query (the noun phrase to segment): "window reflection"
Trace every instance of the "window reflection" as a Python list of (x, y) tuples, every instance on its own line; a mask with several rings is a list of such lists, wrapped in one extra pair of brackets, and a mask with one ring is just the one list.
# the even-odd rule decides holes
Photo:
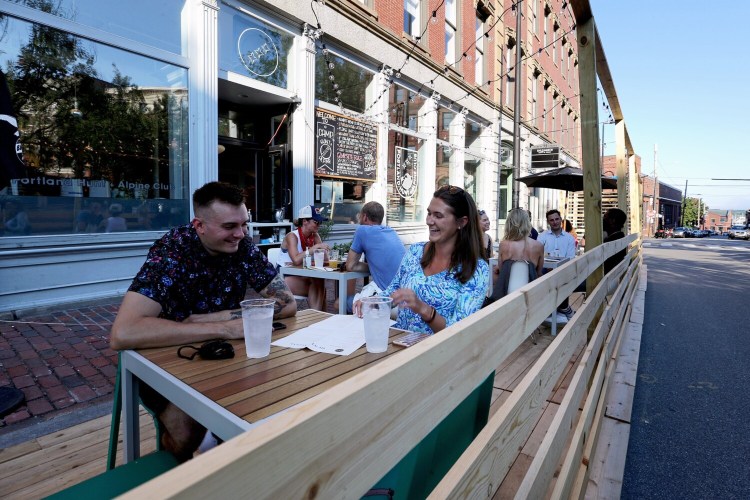
[(420, 111), (424, 105), (427, 98), (398, 85), (392, 85), (389, 91), (389, 122), (412, 130), (417, 131), (419, 126), (420, 116)]
[[(187, 73), (184, 69), (83, 39), (51, 28), (6, 17), (6, 52), (0, 53), (0, 65), (6, 73), (12, 103), (17, 119), (26, 172), (20, 175), (1, 176), (0, 203), (6, 220), (8, 202), (18, 202), (27, 214), (32, 234), (161, 229), (187, 220), (187, 168), (188, 156)], [(125, 219), (114, 224), (106, 224), (112, 217)]]
[(130, 0), (124, 2), (93, 0), (10, 0), (15, 3), (55, 15), (65, 19), (96, 28), (178, 54), (181, 52), (181, 21), (180, 17), (184, 0)]
[(373, 183), (364, 181), (341, 181), (319, 178), (315, 179), (315, 207), (335, 224), (359, 224), (357, 217), (365, 201), (365, 195)]
[(364, 113), (368, 105), (368, 95), (375, 75), (370, 71), (328, 51), (324, 53), (322, 49), (318, 49), (316, 56), (315, 94), (317, 99), (336, 105), (343, 104), (344, 108), (361, 113)]

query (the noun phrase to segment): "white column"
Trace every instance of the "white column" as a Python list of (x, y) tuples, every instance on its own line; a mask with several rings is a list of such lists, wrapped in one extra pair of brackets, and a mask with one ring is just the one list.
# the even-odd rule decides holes
[(207, 182), (218, 179), (218, 41), (217, 37), (218, 11), (217, 0), (189, 0), (182, 13), (182, 24), (190, 27), (183, 31), (183, 51), (190, 60), (190, 68), (188, 72), (189, 104), (189, 171), (190, 193)]
[(449, 181), (451, 185), (464, 188), (464, 169), (465, 155), (464, 150), (466, 147), (465, 135), (466, 137), (466, 118), (465, 114), (458, 112), (455, 116), (450, 125), (450, 141), (453, 147), (453, 151), (449, 160)]
[(294, 50), (295, 58), (294, 70), (291, 74), (293, 79), (292, 86), (301, 102), (293, 112), (292, 133), (293, 141), (292, 145), (293, 157), (293, 206), (291, 218), (295, 218), (300, 208), (313, 202), (314, 198), (314, 171), (315, 159), (314, 155), (315, 137), (314, 125), (315, 73), (315, 39), (320, 34), (306, 26), (304, 35), (295, 37), (295, 46)]
[(418, 206), (423, 212), (423, 216), (425, 216), (427, 207), (435, 190), (436, 177), (437, 145), (436, 139), (437, 135), (437, 111), (440, 95), (434, 92), (430, 99), (426, 99), (423, 105), (417, 113), (422, 117), (419, 124), (419, 132), (427, 134), (427, 138), (421, 146), (419, 150), (419, 163), (421, 170), (419, 177), (418, 198)]
[(497, 142), (495, 138), (497, 127), (496, 122), (483, 129), (480, 136), (480, 140), (481, 162), (476, 174), (477, 190), (477, 197), (476, 204), (488, 212), (490, 220), (494, 220), (493, 215), (496, 204), (495, 201), (497, 197), (497, 182), (499, 167), (497, 161), (499, 151)]
[[(388, 94), (392, 69), (385, 67), (374, 77), (367, 91), (368, 98), (366, 108), (370, 106), (371, 101), (381, 96), (371, 111), (372, 117), (376, 122), (383, 122), (377, 128), (377, 142), (378, 146), (377, 157), (377, 180), (368, 192), (366, 201), (377, 201), (387, 208), (389, 195), (388, 176), (389, 118), (389, 98)], [(387, 224), (387, 209), (383, 224)]]

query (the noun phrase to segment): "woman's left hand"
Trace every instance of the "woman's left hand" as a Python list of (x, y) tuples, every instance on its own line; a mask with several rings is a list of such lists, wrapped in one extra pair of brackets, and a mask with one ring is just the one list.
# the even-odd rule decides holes
[[(413, 290), (408, 288), (400, 288), (392, 293), (391, 297), (393, 301), (393, 306), (404, 307), (408, 308), (420, 316), (424, 316), (431, 311), (431, 308), (421, 300)], [(429, 309), (426, 311), (423, 309)]]

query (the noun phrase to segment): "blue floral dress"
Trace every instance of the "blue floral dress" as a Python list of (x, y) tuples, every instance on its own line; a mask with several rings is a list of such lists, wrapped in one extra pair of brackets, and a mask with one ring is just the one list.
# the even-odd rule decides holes
[[(396, 275), (382, 295), (388, 296), (399, 288), (411, 288), (421, 300), (436, 309), (438, 314), (444, 317), (448, 326), (480, 310), (488, 289), (489, 277), (489, 267), (486, 261), (479, 259), (476, 270), (471, 278), (463, 285), (455, 276), (455, 270), (447, 270), (431, 276), (426, 276), (420, 264), (426, 242), (411, 245), (404, 257)], [(406, 330), (431, 334), (434, 333), (427, 323), (416, 313), (407, 308), (400, 307), (395, 327)]]

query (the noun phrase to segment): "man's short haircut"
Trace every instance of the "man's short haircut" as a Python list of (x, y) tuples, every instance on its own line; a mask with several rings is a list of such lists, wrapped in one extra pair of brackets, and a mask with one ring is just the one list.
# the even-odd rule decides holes
[(551, 209), (546, 212), (545, 219), (549, 218), (549, 216), (556, 213), (559, 216), (561, 216), (559, 210), (555, 209)]
[(377, 224), (382, 224), (384, 217), (384, 210), (383, 206), (379, 203), (375, 201), (371, 201), (362, 206), (361, 212), (366, 215), (369, 220)]
[(227, 203), (234, 206), (238, 206), (244, 204), (245, 198), (240, 188), (224, 182), (213, 181), (206, 184), (195, 191), (193, 195), (193, 208), (195, 212), (200, 208), (205, 208), (215, 201), (219, 201)]

